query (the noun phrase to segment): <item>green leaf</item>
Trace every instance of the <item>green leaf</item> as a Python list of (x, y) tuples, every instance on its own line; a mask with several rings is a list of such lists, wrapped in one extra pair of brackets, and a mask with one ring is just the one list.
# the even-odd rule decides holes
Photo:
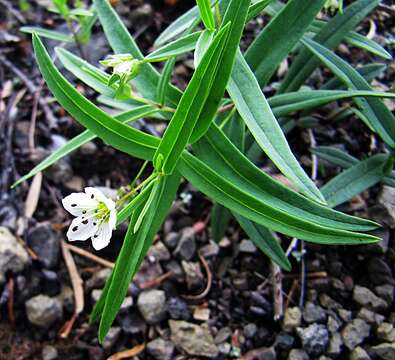
[[(313, 39), (329, 49), (334, 49), (355, 26), (360, 22), (379, 4), (380, 0), (359, 0), (354, 2), (345, 9), (343, 13), (339, 13), (332, 19), (323, 26), (321, 30)], [(284, 80), (282, 82), (278, 93), (283, 93), (298, 90), (305, 81), (318, 66), (320, 62), (306, 49), (302, 49), (292, 64)]]
[(334, 207), (349, 200), (360, 193), (379, 182), (382, 180), (385, 174), (384, 170), (389, 158), (389, 155), (379, 154), (371, 157), (352, 166), (331, 180), (321, 188), (322, 193), (324, 194), (330, 206)]
[(173, 172), (181, 154), (188, 142), (195, 125), (198, 120), (210, 90), (213, 85), (213, 76), (217, 71), (218, 62), (225, 44), (227, 36), (229, 32), (229, 26), (221, 29), (214, 39), (195, 72), (182, 97), (175, 113), (164, 134), (154, 157), (154, 165), (158, 156), (163, 156), (162, 168), (156, 170), (165, 174), (169, 174)]
[(313, 21), (315, 17), (327, 0), (289, 0), (287, 4), (264, 28), (254, 41), (245, 54), (245, 58), (255, 75), (261, 87), (265, 86), (272, 76), (279, 65), (294, 47)]
[(188, 52), (194, 50), (197, 42), (202, 32), (195, 32), (184, 36), (174, 41), (169, 43), (158, 49), (154, 51), (144, 58), (147, 60), (150, 60), (150, 62), (155, 61), (162, 61), (174, 56), (180, 55)]
[[(107, 0), (94, 0), (94, 4), (101, 24), (112, 49), (115, 53), (120, 54), (127, 53), (133, 55), (134, 58), (139, 59), (143, 59), (143, 55), (136, 44), (134, 40), (112, 7)], [(144, 98), (152, 100), (156, 100), (156, 90), (159, 79), (159, 73), (153, 68), (151, 64), (146, 63), (141, 65), (139, 75), (133, 81), (134, 86), (135, 86)], [(173, 86), (169, 86), (167, 93), (167, 100), (174, 104), (177, 104), (181, 96), (181, 92)]]
[[(303, 44), (319, 59), (334, 72), (334, 74), (350, 88), (357, 90), (364, 90), (371, 91), (372, 89), (370, 85), (366, 81), (353, 67), (334, 53), (323, 46), (317, 43), (312, 40), (304, 39)], [(395, 118), (380, 99), (369, 98), (365, 99), (356, 98), (354, 101), (358, 106), (369, 122), (370, 127), (374, 129), (379, 134), (386, 144), (392, 148), (395, 148)]]
[[(384, 72), (386, 68), (386, 64), (373, 63), (356, 68), (356, 71), (369, 83), (375, 78)], [(341, 90), (346, 88), (342, 81), (335, 77), (327, 81), (320, 89), (323, 90)]]
[(296, 111), (309, 110), (334, 101), (350, 98), (363, 98), (361, 97), (373, 98), (377, 97), (384, 98), (395, 98), (395, 94), (393, 93), (380, 92), (365, 90), (367, 91), (359, 90), (350, 90), (346, 91), (338, 90), (313, 90), (309, 91), (305, 91), (291, 92), (274, 96), (267, 100), (274, 114), (278, 117), (283, 116)]
[[(212, 168), (185, 151), (178, 167), (187, 178), (199, 189), (211, 196), (217, 201), (251, 220), (289, 235), (313, 241), (324, 243), (349, 243), (372, 242), (378, 240), (373, 236), (338, 230), (339, 228), (353, 230), (369, 230), (374, 228), (378, 225), (370, 221), (349, 216), (330, 210), (311, 201), (284, 187), (264, 174), (240, 154), (228, 140), (224, 137), (215, 142), (217, 146), (222, 146), (218, 153), (215, 147), (210, 143), (207, 149), (210, 161), (214, 161), (214, 168)], [(103, 139), (113, 137), (109, 140), (114, 147), (133, 156), (152, 159), (153, 151), (159, 144), (159, 139), (148, 135), (119, 123), (108, 115), (102, 112), (75, 90), (57, 71), (39, 39), (35, 35), (34, 44), (39, 64), (45, 78), (50, 89), (61, 104), (79, 121), (95, 132), (101, 133)], [(258, 170), (259, 177), (248, 180), (246, 173), (253, 176), (257, 175)], [(109, 136), (107, 126), (110, 124), (112, 131)], [(234, 162), (241, 165), (240, 169), (234, 167)], [(228, 174), (232, 179), (233, 183), (229, 183)]]
[[(347, 231), (330, 228), (315, 223), (302, 220), (303, 211), (289, 212), (283, 210), (279, 211), (278, 207), (273, 203), (273, 207), (262, 201), (251, 194), (246, 193), (237, 185), (227, 179), (228, 172), (222, 173), (223, 167), (213, 169), (198, 159), (185, 152), (182, 159), (179, 164), (179, 168), (191, 183), (191, 184), (222, 205), (243, 216), (252, 221), (284, 234), (316, 243), (327, 244), (361, 244), (366, 243), (375, 242), (379, 239), (371, 235), (355, 233)], [(273, 195), (268, 193), (268, 201)], [(216, 174), (220, 172), (222, 176)], [(281, 199), (276, 198), (277, 201)]]
[(162, 72), (160, 79), (157, 86), (157, 97), (159, 101), (159, 104), (163, 106), (165, 104), (166, 94), (169, 82), (171, 81), (171, 76), (175, 66), (176, 62), (176, 57), (173, 57), (167, 61)]
[(62, 33), (57, 31), (45, 29), (43, 28), (31, 26), (24, 26), (19, 29), (23, 32), (31, 34), (35, 33), (42, 37), (46, 38), (63, 42), (70, 43), (74, 42), (74, 40), (72, 36), (65, 34)]
[(165, 29), (155, 41), (154, 44), (155, 47), (158, 47), (162, 45), (175, 38), (186, 31), (200, 23), (199, 10), (197, 5), (178, 18)]
[(256, 2), (252, 4), (251, 4), (249, 9), (246, 21), (246, 23), (250, 22), (250, 21), (261, 13), (273, 0), (260, 0)]
[(201, 33), (196, 45), (196, 49), (194, 55), (194, 64), (195, 68), (197, 68), (203, 56), (207, 50), (211, 43), (213, 39), (215, 34), (214, 32), (209, 30), (206, 30)]
[(197, 5), (198, 5), (200, 16), (203, 22), (206, 29), (210, 30), (214, 30), (215, 28), (215, 21), (213, 13), (211, 9), (211, 7), (210, 0), (196, 0)]
[(102, 314), (99, 329), (99, 342), (103, 341), (117, 314), (127, 292), (128, 287), (152, 241), (154, 235), (160, 226), (174, 198), (179, 182), (179, 175), (175, 175), (168, 179), (162, 178), (155, 184), (147, 201), (149, 204), (149, 208), (137, 233), (133, 233), (134, 226), (140, 213), (141, 207), (136, 210), (133, 215), (121, 250), (114, 268), (111, 281)]
[(306, 174), (297, 161), (292, 152), (283, 133), (266, 100), (254, 75), (244, 59), (240, 51), (238, 52), (235, 65), (228, 86), (228, 91), (238, 111), (252, 134), (259, 145), (285, 176), (289, 178), (304, 194), (317, 201), (321, 202), (325, 201), (315, 184)]
[(74, 8), (76, 9), (72, 9), (69, 13), (70, 15), (75, 16), (87, 17), (91, 17), (95, 14), (91, 11), (83, 8)]
[(196, 142), (201, 136), (203, 136), (209, 127), (217, 111), (219, 105), (223, 96), (232, 71), (240, 41), (243, 32), (245, 21), (248, 11), (250, 0), (231, 0), (222, 21), (221, 28), (230, 23), (230, 30), (225, 47), (217, 66), (220, 71), (217, 71), (213, 80), (213, 85), (208, 96), (199, 120), (194, 128), (190, 141), (192, 143)]
[[(374, 41), (370, 39), (365, 36), (351, 30), (343, 39), (349, 44), (367, 51), (371, 53), (381, 57), (384, 59), (389, 60), (393, 57), (380, 45)], [(313, 24), (309, 29), (309, 31), (314, 31), (312, 32), (317, 33), (325, 26), (326, 22), (325, 21), (315, 20)]]
[(285, 270), (290, 271), (291, 265), (287, 257), (281, 247), (278, 241), (268, 229), (263, 226), (257, 224), (250, 221), (236, 213), (234, 215), (244, 231), (259, 249), (282, 268)]
[[(68, 142), (58, 149), (45, 159), (37, 165), (27, 174), (14, 183), (11, 187), (14, 187), (34, 176), (39, 172), (43, 171), (55, 163), (62, 158), (66, 156), (77, 149), (84, 144), (96, 138), (96, 135), (89, 130), (86, 130)], [(149, 117), (154, 114), (160, 110), (155, 109), (150, 106), (146, 105), (123, 113), (116, 116), (114, 118), (123, 123), (127, 123), (133, 121), (146, 117)]]
[[(333, 147), (325, 146), (318, 146), (311, 149), (311, 152), (318, 156), (319, 158), (323, 159), (343, 168), (343, 169), (347, 169), (356, 164), (360, 162), (358, 159), (345, 152)], [(383, 178), (383, 183), (390, 186), (395, 187), (395, 171), (392, 171), (390, 175)]]
[(38, 64), (41, 72), (49, 88), (63, 107), (76, 119), (84, 126), (90, 130), (101, 139), (115, 148), (128, 153), (133, 156), (145, 159), (151, 159), (156, 148), (157, 144), (157, 139), (146, 135), (128, 126), (117, 121), (103, 111), (98, 108), (88, 100), (80, 95), (76, 89), (63, 77), (53, 64), (48, 54), (41, 41), (37, 36), (33, 34), (33, 44)]
[[(296, 214), (307, 221), (336, 229), (357, 230), (367, 229), (371, 226), (367, 224), (355, 227), (356, 223), (354, 218), (344, 214), (336, 213), (324, 206), (312, 201), (280, 184), (258, 168), (243, 155), (216, 126), (212, 126), (209, 130), (206, 136), (194, 145), (193, 149), (201, 161), (223, 177), (244, 193), (254, 194), (255, 199), (264, 203), (269, 206), (290, 214)], [(214, 181), (219, 182), (220, 175)], [(183, 157), (188, 156), (184, 153)], [(194, 158), (191, 163), (195, 162)]]

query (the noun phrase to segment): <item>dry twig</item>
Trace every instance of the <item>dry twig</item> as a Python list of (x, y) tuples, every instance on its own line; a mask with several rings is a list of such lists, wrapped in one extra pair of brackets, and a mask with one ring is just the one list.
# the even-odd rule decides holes
[(66, 248), (71, 251), (77, 254), (95, 262), (101, 265), (112, 269), (115, 265), (114, 263), (97, 256), (85, 250), (70, 244), (65, 244)]
[(139, 344), (141, 345), (136, 345), (136, 346), (129, 350), (124, 351), (116, 353), (109, 357), (107, 360), (119, 360), (129, 358), (131, 358), (138, 355), (142, 352), (143, 352), (145, 348), (145, 344)]
[(75, 304), (75, 308), (74, 313), (70, 320), (65, 323), (59, 332), (59, 336), (62, 338), (67, 338), (72, 328), (74, 323), (78, 316), (83, 310), (84, 306), (84, 297), (83, 282), (79, 274), (75, 263), (70, 251), (64, 241), (61, 241), (62, 252), (70, 277), (74, 294)]

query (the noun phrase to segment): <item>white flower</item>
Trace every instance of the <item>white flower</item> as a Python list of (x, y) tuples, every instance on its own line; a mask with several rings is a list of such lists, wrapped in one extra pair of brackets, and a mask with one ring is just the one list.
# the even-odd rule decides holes
[(76, 218), (72, 222), (67, 232), (68, 241), (85, 240), (91, 238), (93, 246), (95, 250), (101, 250), (109, 244), (112, 232), (116, 225), (116, 205), (113, 200), (109, 199), (100, 190), (90, 187), (86, 187), (85, 192), (77, 193), (73, 193), (64, 198), (62, 201), (64, 208)]

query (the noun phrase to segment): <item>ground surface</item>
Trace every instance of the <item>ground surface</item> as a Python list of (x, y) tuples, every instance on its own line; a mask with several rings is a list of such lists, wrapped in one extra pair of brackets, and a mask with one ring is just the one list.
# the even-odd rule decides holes
[[(87, 324), (88, 316), (120, 248), (125, 228), (118, 228), (109, 248), (96, 254), (88, 244), (78, 243), (84, 254), (71, 253), (84, 283), (84, 309), (71, 328), (66, 328), (74, 310), (74, 298), (70, 276), (61, 247), (70, 219), (61, 206), (62, 197), (85, 186), (104, 186), (108, 192), (128, 183), (140, 166), (139, 162), (115, 151), (99, 141), (88, 144), (46, 172), (41, 182), (27, 202), (29, 183), (10, 191), (10, 185), (47, 154), (81, 131), (80, 127), (53, 101), (45, 88), (39, 92), (41, 79), (33, 57), (29, 37), (17, 30), (24, 23), (63, 29), (63, 25), (58, 17), (46, 11), (44, 1), (31, 2), (29, 12), (20, 11), (16, 1), (0, 0), (0, 223), (0, 359), (102, 359), (123, 351), (129, 351), (128, 356), (143, 359), (241, 358), (247, 359), (365, 359), (372, 358), (395, 359), (395, 328), (394, 286), (395, 240), (392, 235), (395, 224), (395, 190), (378, 186), (356, 198), (341, 210), (374, 219), (385, 226), (379, 233), (385, 241), (368, 247), (325, 247), (306, 245), (303, 261), (299, 263), (291, 254), (292, 272), (273, 279), (276, 270), (232, 221), (219, 245), (210, 239), (209, 219), (211, 202), (185, 184), (141, 270), (130, 287), (128, 296), (104, 346), (99, 346), (96, 337), (97, 328)], [(117, 9), (145, 52), (149, 49), (156, 35), (173, 19), (187, 9), (191, 2), (130, 0), (117, 5)], [(318, 145), (338, 145), (359, 158), (382, 150), (383, 146), (352, 116), (339, 123), (331, 121), (331, 114), (347, 103), (326, 106), (314, 115), (321, 120), (314, 132)], [(375, 25), (375, 38), (381, 43), (394, 36), (394, 10), (390, 1), (361, 25), (361, 32), (366, 33)], [(297, 128), (289, 134), (290, 144), (309, 172), (311, 164), (307, 131)], [(96, 28), (93, 44), (84, 50), (94, 64), (108, 52), (104, 39)], [(378, 60), (358, 50), (341, 47), (340, 53), (356, 65)], [(175, 82), (182, 88), (191, 70), (191, 58), (178, 62)], [(395, 66), (389, 62), (387, 70), (374, 84), (378, 89), (386, 89), (394, 82)], [(267, 19), (261, 18), (248, 26), (244, 47)], [(319, 182), (329, 178), (340, 170), (323, 163), (325, 171), (319, 173)], [(285, 316), (275, 322), (276, 304), (282, 297)], [(323, 81), (329, 72), (315, 74), (312, 83)], [(78, 83), (79, 90), (91, 97), (92, 91)], [(86, 258), (87, 254), (95, 254), (108, 262)], [(272, 296), (275, 285), (283, 296)], [(283, 238), (284, 249), (289, 245), (290, 239)], [(270, 166), (263, 158), (260, 165)]]

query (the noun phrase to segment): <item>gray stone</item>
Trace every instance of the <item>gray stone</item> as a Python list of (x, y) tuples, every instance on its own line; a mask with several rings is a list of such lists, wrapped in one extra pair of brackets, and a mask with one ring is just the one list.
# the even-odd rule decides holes
[(166, 261), (170, 260), (171, 256), (168, 250), (164, 244), (163, 242), (159, 241), (150, 247), (150, 248), (147, 255), (157, 261)]
[(231, 353), (232, 348), (231, 344), (227, 342), (226, 342), (218, 345), (218, 350), (220, 354), (225, 355), (229, 355), (230, 351)]
[(343, 339), (344, 343), (349, 350), (353, 350), (356, 346), (362, 343), (364, 339), (368, 337), (370, 333), (370, 326), (364, 321), (360, 319), (354, 319), (344, 327), (341, 334)]
[(254, 337), (257, 333), (258, 329), (255, 323), (250, 323), (246, 325), (243, 330), (243, 333), (246, 338), (250, 339), (254, 338)]
[(306, 328), (297, 328), (297, 333), (302, 343), (304, 349), (308, 354), (313, 356), (317, 356), (325, 352), (329, 342), (329, 335), (328, 331), (324, 325), (313, 324)]
[(211, 240), (210, 239), (210, 243), (204, 246), (200, 249), (200, 254), (205, 258), (216, 256), (219, 254), (219, 249), (220, 251), (219, 245), (215, 242)]
[(35, 325), (43, 328), (47, 328), (51, 326), (56, 321), (61, 319), (63, 315), (63, 311), (61, 302), (56, 298), (51, 298), (45, 295), (40, 294), (30, 299), (25, 303), (26, 311), (28, 319), (31, 323)]
[(115, 344), (118, 340), (120, 336), (121, 332), (121, 328), (119, 327), (111, 327), (108, 332), (102, 344), (102, 347), (106, 350), (110, 350)]
[(174, 320), (185, 320), (187, 321), (192, 319), (192, 314), (189, 308), (187, 303), (185, 301), (178, 297), (171, 297), (167, 302), (167, 311), (169, 315), (170, 318)]
[(328, 318), (327, 325), (328, 329), (331, 333), (335, 333), (339, 330), (342, 325), (342, 323), (340, 319), (338, 318), (336, 314), (331, 314)]
[(214, 339), (215, 344), (219, 345), (218, 344), (226, 342), (227, 340), (231, 338), (232, 334), (232, 330), (228, 327), (224, 327), (219, 330)]
[(165, 292), (161, 290), (157, 290), (152, 290), (144, 291), (140, 294), (137, 301), (137, 305), (140, 312), (148, 324), (155, 324), (160, 322), (166, 319), (166, 299)]
[(304, 308), (303, 313), (303, 318), (306, 323), (310, 324), (315, 322), (319, 322), (320, 323), (325, 322), (327, 317), (325, 312), (324, 309), (317, 305), (311, 302), (307, 302)]
[(45, 176), (50, 179), (56, 184), (63, 184), (68, 182), (73, 176), (73, 171), (71, 165), (63, 158), (56, 162), (50, 167), (49, 167), (45, 173)]
[(248, 352), (243, 358), (245, 358), (257, 360), (275, 360), (277, 359), (277, 355), (275, 350), (272, 346), (271, 348), (264, 347), (256, 349), (255, 349)]
[(344, 309), (338, 309), (337, 312), (339, 316), (341, 319), (342, 320), (347, 323), (351, 321), (352, 319), (352, 312), (348, 310)]
[(10, 271), (14, 273), (17, 273), (23, 270), (30, 262), (29, 256), (27, 252), (21, 244), (17, 240), (13, 234), (5, 227), (0, 227), (0, 285), (4, 283), (6, 279), (5, 274)]
[(257, 249), (253, 242), (251, 240), (243, 239), (240, 244), (239, 247), (239, 251), (243, 253), (247, 253), (251, 254), (255, 253)]
[(377, 328), (377, 337), (381, 340), (388, 342), (395, 342), (395, 330), (392, 324), (384, 322)]
[(170, 232), (165, 236), (164, 241), (167, 247), (171, 248), (169, 249), (174, 249), (177, 245), (179, 241), (180, 237), (180, 234), (175, 232)]
[(188, 262), (183, 260), (181, 263), (184, 273), (185, 273), (186, 281), (189, 290), (190, 289), (201, 289), (204, 285), (204, 277), (200, 267), (200, 264), (197, 262)]
[(111, 274), (112, 270), (108, 268), (104, 268), (95, 273), (86, 281), (85, 286), (87, 291), (89, 291), (93, 289), (102, 289), (104, 286), (107, 280)]
[(374, 285), (394, 284), (394, 281), (391, 269), (386, 262), (382, 259), (378, 257), (374, 257), (369, 260), (367, 268), (371, 283)]
[(353, 294), (353, 300), (361, 306), (365, 307), (373, 311), (382, 311), (386, 309), (387, 309), (388, 305), (384, 300), (378, 297), (370, 290), (368, 288), (357, 285), (354, 287)]
[(279, 332), (276, 337), (274, 347), (275, 345), (276, 350), (282, 351), (286, 351), (290, 350), (293, 346), (295, 342), (295, 338), (291, 335), (289, 333), (283, 332)]
[(57, 349), (53, 346), (49, 345), (45, 345), (42, 350), (41, 354), (42, 360), (54, 360), (58, 359), (58, 353)]
[(376, 294), (383, 299), (391, 306), (394, 301), (394, 286), (389, 284), (385, 284), (385, 285), (376, 286), (375, 289), (374, 288)]
[(343, 342), (340, 334), (338, 333), (336, 333), (331, 336), (328, 349), (327, 350), (327, 354), (335, 358), (342, 353)]
[(379, 357), (380, 359), (385, 360), (394, 360), (395, 358), (395, 342), (393, 343), (383, 343), (376, 346), (373, 346), (371, 349), (372, 354), (373, 354)]
[(185, 351), (188, 355), (195, 356), (202, 356), (210, 358), (218, 356), (218, 349), (214, 342), (214, 340), (206, 324), (200, 326), (183, 321), (178, 321), (170, 320), (169, 324), (171, 332), (171, 340), (181, 351)]
[(362, 348), (358, 346), (351, 352), (350, 356), (350, 360), (370, 360), (370, 358), (367, 352)]
[(378, 325), (382, 323), (384, 321), (385, 317), (368, 309), (364, 308), (363, 308), (358, 312), (357, 317), (363, 320), (372, 325)]
[(304, 350), (300, 349), (293, 349), (289, 352), (288, 359), (289, 360), (309, 360), (310, 358), (309, 356)]
[(326, 294), (322, 294), (319, 296), (319, 300), (322, 307), (323, 306), (324, 308), (332, 310), (337, 309), (341, 309), (342, 307), (342, 305), (330, 297)]
[(34, 252), (37, 256), (39, 261), (47, 268), (52, 268), (56, 266), (58, 262), (60, 251), (60, 238), (59, 233), (53, 230), (51, 224), (47, 223), (40, 224), (27, 232), (27, 241), (28, 245)]
[(172, 360), (175, 348), (174, 344), (171, 342), (159, 337), (151, 341), (147, 344), (147, 351), (154, 359), (159, 360)]
[(291, 332), (301, 325), (302, 315), (301, 310), (297, 307), (289, 307), (286, 311), (284, 315), (283, 324), (282, 322), (282, 327), (284, 331)]
[(388, 186), (383, 186), (379, 196), (378, 199), (378, 203), (382, 205), (386, 211), (388, 216), (390, 217), (391, 221), (388, 221), (388, 225), (392, 226), (390, 227), (395, 227), (395, 188)]
[(183, 259), (188, 261), (192, 259), (196, 252), (196, 248), (195, 231), (193, 227), (187, 227), (182, 230), (178, 244), (174, 252), (174, 255), (178, 255)]

